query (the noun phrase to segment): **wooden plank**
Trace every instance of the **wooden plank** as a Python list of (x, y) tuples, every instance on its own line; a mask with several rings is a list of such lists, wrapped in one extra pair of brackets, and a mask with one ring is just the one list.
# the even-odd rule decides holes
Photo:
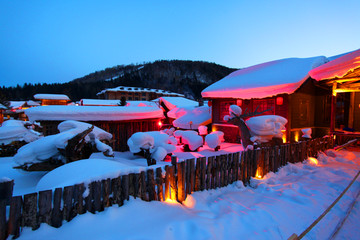
[(123, 197), (122, 197), (124, 201), (127, 200), (129, 200), (129, 175), (126, 175), (122, 176), (122, 182), (121, 180), (122, 186), (122, 193)]
[(72, 217), (74, 217), (78, 214), (81, 214), (85, 213), (85, 209), (83, 201), (84, 200), (83, 195), (84, 191), (85, 193), (85, 188), (84, 184), (76, 184), (74, 187), (74, 206), (73, 210)]
[(234, 153), (230, 153), (229, 155), (228, 153), (228, 160), (229, 158), (228, 167), (228, 184), (232, 184), (235, 180), (235, 176), (234, 178), (235, 172), (235, 160), (234, 156), (235, 157)]
[(176, 177), (174, 171), (175, 167), (173, 166), (172, 166), (168, 168), (169, 173), (170, 187), (170, 196), (171, 200), (175, 200), (176, 202), (178, 194), (177, 189), (177, 184)]
[(212, 159), (212, 165), (211, 174), (211, 178), (210, 189), (215, 189), (216, 187), (216, 183), (217, 179), (216, 175), (217, 161), (217, 156), (214, 156)]
[(147, 172), (147, 189), (149, 196), (149, 201), (151, 201), (156, 200), (155, 183), (154, 174), (154, 170), (152, 169), (148, 169)]
[(215, 188), (217, 188), (221, 186), (220, 182), (221, 178), (220, 179), (221, 167), (221, 156), (216, 156), (216, 162), (215, 177), (216, 178), (215, 181)]
[(63, 217), (61, 210), (62, 191), (62, 188), (56, 188), (54, 192), (53, 199), (53, 206), (51, 220), (51, 226), (59, 228), (62, 224), (62, 215)]
[(206, 188), (208, 191), (211, 187), (211, 183), (212, 175), (211, 177), (213, 162), (214, 157), (212, 156), (210, 157), (208, 157), (207, 161), (206, 178)]
[(206, 182), (205, 183), (206, 179), (206, 159), (207, 158), (204, 157), (200, 158), (200, 189), (201, 191), (205, 190)]
[(118, 177), (111, 180), (111, 186), (113, 194), (113, 200), (114, 204), (118, 204), (118, 206), (122, 206), (123, 204), (122, 191), (121, 176)]
[(157, 193), (157, 200), (160, 201), (164, 201), (163, 184), (162, 170), (160, 166), (159, 168), (156, 169), (156, 177)]
[(186, 194), (190, 194), (191, 192), (191, 186), (190, 177), (191, 173), (190, 166), (190, 161), (188, 158), (185, 162), (185, 180)]
[(240, 167), (239, 172), (240, 179), (243, 183), (244, 185), (245, 183), (245, 174), (244, 167), (245, 169), (244, 160), (244, 153), (246, 152), (242, 151), (240, 157), (239, 161), (240, 161), (239, 163)]
[(239, 165), (240, 161), (239, 163), (240, 152), (235, 152), (237, 153), (233, 153), (234, 171), (235, 169), (234, 174), (234, 181), (237, 181), (241, 179), (239, 174), (240, 170), (239, 172), (240, 163)]
[(194, 158), (189, 160), (190, 162), (190, 193), (194, 192), (195, 190), (195, 160)]
[(277, 172), (280, 166), (280, 159), (279, 150), (279, 146), (275, 146), (274, 149), (274, 172)]
[(170, 199), (171, 199), (170, 190), (170, 177), (169, 166), (167, 166), (169, 165), (165, 166), (165, 200)]
[(72, 214), (73, 203), (72, 205), (73, 197), (74, 187), (72, 186), (66, 186), (68, 187), (64, 187), (63, 194), (63, 219), (67, 221), (69, 221), (72, 219), (71, 212)]
[(183, 161), (179, 163), (177, 163), (178, 174), (177, 172), (178, 179), (177, 180), (178, 192), (178, 196), (177, 200), (180, 202), (186, 201), (185, 200), (186, 196), (185, 187), (185, 162)]
[(33, 230), (37, 229), (39, 227), (39, 223), (37, 221), (37, 197), (38, 199), (37, 193), (30, 193), (32, 194), (28, 194), (24, 195), (23, 211), (22, 215), (23, 219), (23, 226), (32, 227)]
[(178, 160), (176, 156), (171, 156), (171, 163), (173, 167), (174, 165), (174, 174), (178, 173), (177, 172), (177, 162)]
[(224, 169), (223, 168), (224, 178), (224, 186), (227, 186), (229, 181), (229, 164), (230, 160), (229, 162), (230, 158), (229, 160), (229, 154), (225, 154), (223, 160), (224, 158), (224, 165), (223, 163)]
[(138, 194), (135, 194), (135, 175), (134, 173), (130, 173), (129, 176), (129, 195), (131, 196), (133, 196), (136, 197), (134, 196)]
[[(18, 238), (20, 234), (21, 220), (21, 212), (23, 200), (21, 196), (15, 196), (17, 197), (12, 197), (10, 205), (10, 211), (8, 225), (8, 232), (7, 230), (8, 235), (12, 235), (14, 240), (17, 236)], [(50, 209), (51, 207), (51, 203), (50, 204)], [(51, 201), (51, 197), (50, 200)]]
[(145, 201), (148, 201), (147, 190), (146, 180), (146, 176), (144, 171), (143, 170), (140, 174), (139, 181), (139, 188), (140, 198)]
[(111, 182), (110, 178), (108, 178), (101, 181), (102, 189), (102, 207), (105, 208), (109, 207), (111, 206), (110, 197), (109, 197), (111, 193)]
[(102, 207), (102, 202), (101, 198), (102, 196), (101, 181), (96, 181), (92, 183), (93, 194), (94, 212), (99, 212), (103, 210)]
[(39, 223), (46, 223), (50, 225), (51, 223), (51, 216), (52, 198), (52, 190), (47, 190), (45, 191), (40, 191), (39, 194), (39, 199), (38, 203), (39, 209)]
[(201, 159), (199, 158), (196, 159), (195, 174), (195, 186), (194, 190), (195, 192), (200, 190), (200, 186), (201, 180), (200, 181), (201, 175), (200, 177), (201, 166), (201, 162), (200, 164)]
[(134, 177), (134, 198), (140, 197), (139, 185), (140, 183), (140, 173), (136, 173)]
[(8, 181), (0, 182), (0, 201), (5, 201), (6, 205), (10, 205), (11, 200), (13, 192), (14, 180), (12, 180)]
[(5, 240), (7, 237), (7, 225), (6, 208), (7, 203), (6, 199), (1, 199), (0, 202), (0, 238), (1, 240)]

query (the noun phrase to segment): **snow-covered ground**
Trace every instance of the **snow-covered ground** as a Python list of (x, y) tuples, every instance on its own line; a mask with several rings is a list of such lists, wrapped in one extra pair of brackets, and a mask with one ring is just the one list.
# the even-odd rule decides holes
[[(170, 239), (286, 239), (294, 233), (299, 234), (307, 228), (342, 192), (360, 169), (360, 151), (351, 151), (329, 152), (328, 155), (322, 154), (318, 157), (318, 165), (308, 160), (303, 163), (289, 164), (282, 168), (276, 173), (270, 173), (262, 179), (252, 179), (250, 186), (243, 186), (242, 182), (238, 182), (223, 188), (193, 193), (183, 204), (162, 202), (146, 202), (132, 198), (121, 207), (113, 206), (100, 213), (95, 214), (88, 213), (78, 216), (69, 223), (64, 222), (62, 227), (57, 229), (44, 224), (37, 230), (33, 231), (29, 228), (24, 228), (19, 239)], [(352, 203), (360, 189), (360, 179), (357, 180), (342, 199), (316, 227), (307, 235), (304, 239), (329, 239), (334, 229), (346, 214), (348, 206)], [(0, 175), (15, 179), (15, 192), (31, 191), (30, 185), (35, 183), (45, 174), (33, 173), (26, 173), (8, 169), (12, 158), (1, 158)], [(358, 201), (335, 239), (359, 239), (360, 233), (360, 205)], [(130, 153), (116, 153), (113, 161), (121, 161), (130, 167), (146, 167), (146, 160), (138, 158), (134, 159)], [(176, 152), (180, 159), (192, 157), (205, 156), (212, 154), (214, 150), (203, 148), (199, 153), (188, 153)], [(220, 151), (229, 152), (239, 150), (238, 145), (223, 144)], [(92, 158), (97, 158), (102, 155), (94, 154)], [(195, 154), (190, 156), (180, 154)], [(22, 187), (16, 186), (19, 182)], [(162, 161), (159, 165), (166, 164)]]

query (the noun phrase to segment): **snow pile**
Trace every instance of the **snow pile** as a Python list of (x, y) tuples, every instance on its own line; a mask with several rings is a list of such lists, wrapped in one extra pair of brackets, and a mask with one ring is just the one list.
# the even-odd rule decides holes
[(119, 171), (122, 169), (126, 169), (127, 166), (119, 162), (109, 160), (101, 159), (87, 159), (85, 160), (81, 160), (69, 163), (59, 167), (51, 171), (41, 178), (36, 187), (36, 191), (39, 191), (53, 189), (60, 187), (71, 186), (75, 184), (83, 183), (88, 184), (93, 181), (100, 180), (108, 178), (115, 178), (120, 175)]
[(185, 108), (181, 108), (175, 107), (177, 108), (174, 108), (167, 113), (167, 116), (170, 118), (176, 119), (179, 118), (184, 115), (190, 112), (195, 108), (191, 107)]
[(154, 145), (154, 138), (148, 134), (144, 132), (136, 132), (138, 133), (134, 133), (128, 140), (127, 143), (131, 152), (133, 153), (137, 153), (141, 151), (143, 149), (147, 149), (145, 150), (152, 148)]
[(316, 68), (312, 69), (309, 73), (310, 76), (314, 79), (320, 81), (320, 80), (336, 78), (341, 78), (347, 74), (348, 73), (353, 71), (358, 68), (360, 68), (360, 49), (359, 49), (352, 52), (348, 53), (333, 60)]
[(37, 132), (31, 129), (26, 128), (25, 126), (26, 122), (18, 120), (8, 120), (4, 122), (0, 128), (0, 145), (2, 144), (7, 145), (14, 141), (23, 141), (28, 142), (26, 143), (32, 142), (40, 138), (40, 133)]
[(198, 129), (199, 126), (203, 125), (207, 125), (211, 123), (211, 108), (207, 106), (200, 106), (202, 107), (198, 107), (191, 110), (187, 110), (185, 114), (173, 121), (173, 125), (176, 127), (184, 129)]
[(214, 149), (220, 146), (221, 143), (224, 142), (224, 133), (221, 131), (214, 131), (206, 136), (205, 139), (206, 144), (211, 148), (215, 148)]
[(291, 58), (278, 60), (264, 63), (235, 71), (229, 75), (215, 83), (209, 86), (202, 91), (202, 97), (205, 98), (209, 97), (214, 98), (239, 98), (243, 99), (262, 98), (285, 93), (290, 94), (300, 87), (304, 81), (309, 77), (308, 73), (314, 66), (318, 66), (325, 63), (327, 59), (321, 55), (320, 57), (304, 58)]
[[(67, 160), (61, 154), (58, 149), (65, 149), (69, 140), (78, 134), (91, 127), (92, 125), (85, 123), (73, 121), (66, 121), (59, 124), (58, 128), (60, 133), (53, 135), (47, 136), (39, 139), (24, 146), (19, 149), (17, 153), (14, 157), (14, 161), (19, 165), (24, 165), (42, 162), (49, 160), (50, 158), (58, 160), (65, 162)], [(99, 141), (100, 140), (110, 140), (112, 137), (112, 135), (96, 127), (94, 127), (93, 131), (85, 137), (85, 142), (93, 142), (98, 149), (109, 155), (113, 155), (112, 148)]]
[(186, 145), (188, 146), (191, 151), (196, 151), (199, 147), (203, 146), (203, 139), (201, 136), (200, 137), (196, 131), (187, 131), (177, 130), (179, 131), (175, 131), (174, 136), (178, 138), (181, 138), (181, 142)]
[(115, 121), (132, 120), (141, 119), (164, 118), (163, 113), (161, 109), (156, 107), (137, 107), (105, 106), (64, 106), (55, 105), (51, 106), (43, 106), (31, 108), (25, 110), (25, 114), (28, 116), (30, 121), (53, 120), (59, 120), (61, 121), (66, 120), (89, 121)]
[(285, 126), (287, 122), (288, 121), (284, 118), (280, 116), (274, 115), (262, 115), (264, 116), (259, 116), (253, 117), (249, 119), (245, 122), (248, 127), (249, 127), (252, 141), (266, 142), (270, 141), (273, 137), (278, 138), (282, 138), (283, 134), (283, 132), (282, 131), (286, 129)]
[(208, 130), (207, 126), (200, 126), (199, 125), (198, 130), (200, 136), (207, 135), (208, 134)]
[(302, 133), (303, 133), (302, 137), (305, 138), (309, 138), (310, 139), (311, 138), (312, 130), (311, 128), (307, 128), (305, 129), (301, 129)]

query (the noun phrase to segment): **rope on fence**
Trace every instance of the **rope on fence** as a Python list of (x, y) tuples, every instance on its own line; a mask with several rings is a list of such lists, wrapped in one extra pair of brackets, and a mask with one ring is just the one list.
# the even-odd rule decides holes
[(326, 215), (335, 205), (347, 191), (352, 185), (358, 177), (360, 175), (360, 171), (358, 171), (358, 172), (351, 182), (331, 205), (315, 220), (307, 229), (298, 236), (295, 233), (288, 238), (288, 240), (295, 240), (302, 239), (307, 233), (311, 231), (320, 220), (322, 220), (322, 218), (326, 216)]

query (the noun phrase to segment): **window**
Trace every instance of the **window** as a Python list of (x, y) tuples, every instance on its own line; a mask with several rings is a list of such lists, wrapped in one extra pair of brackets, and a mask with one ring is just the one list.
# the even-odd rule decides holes
[(258, 100), (253, 100), (253, 111), (255, 111), (257, 107), (258, 107), (257, 111), (259, 112), (264, 111), (270, 109), (272, 110), (267, 111), (260, 115), (270, 115), (275, 114), (275, 99), (260, 99)]
[(219, 117), (220, 117), (219, 121), (222, 122), (227, 122), (223, 120), (225, 115), (229, 115), (229, 109), (230, 105), (236, 104), (235, 103), (235, 101), (222, 101), (221, 103), (220, 101)]

